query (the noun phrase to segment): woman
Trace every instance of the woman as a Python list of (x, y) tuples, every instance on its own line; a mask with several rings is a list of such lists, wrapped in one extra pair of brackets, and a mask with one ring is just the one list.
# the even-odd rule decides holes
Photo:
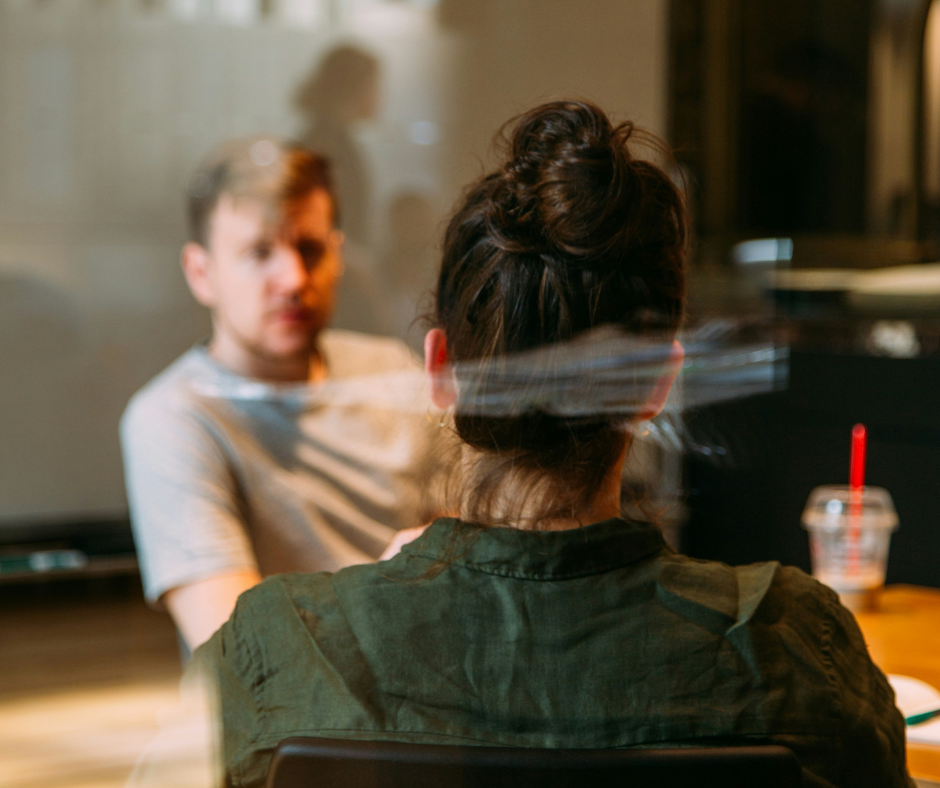
[(241, 597), (233, 617), (197, 655), (219, 684), (226, 769), (234, 785), (261, 785), (274, 746), (291, 735), (441, 743), (576, 748), (775, 742), (791, 747), (802, 761), (807, 786), (907, 786), (903, 728), (886, 679), (870, 661), (857, 626), (834, 594), (799, 571), (770, 563), (737, 568), (689, 559), (670, 551), (653, 525), (619, 519), (621, 471), (633, 426), (659, 412), (681, 361), (681, 348), (672, 341), (682, 316), (687, 228), (683, 198), (662, 170), (630, 152), (635, 132), (630, 124), (613, 125), (599, 108), (585, 102), (557, 102), (538, 107), (515, 121), (504, 166), (472, 185), (446, 231), (433, 328), (426, 338), (426, 362), (435, 404), (452, 410), (464, 457), (458, 519), (440, 519), (392, 560), (330, 574), (274, 576)]

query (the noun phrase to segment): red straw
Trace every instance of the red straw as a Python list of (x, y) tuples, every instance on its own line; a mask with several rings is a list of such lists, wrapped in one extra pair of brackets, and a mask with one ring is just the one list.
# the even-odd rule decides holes
[(852, 430), (850, 470), (850, 487), (854, 490), (860, 490), (864, 485), (866, 458), (867, 430), (865, 426), (859, 423), (854, 426)]
[(850, 466), (849, 531), (848, 570), (850, 574), (857, 573), (860, 549), (862, 506), (862, 496), (864, 484), (866, 459), (867, 433), (866, 427), (862, 424), (856, 424), (852, 431)]

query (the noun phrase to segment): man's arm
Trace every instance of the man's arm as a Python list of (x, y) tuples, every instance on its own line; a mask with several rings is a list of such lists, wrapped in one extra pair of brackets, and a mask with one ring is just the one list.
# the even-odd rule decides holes
[(261, 580), (243, 513), (234, 472), (217, 434), (195, 405), (173, 393), (161, 391), (134, 398), (120, 425), (130, 512), (145, 591), (150, 603), (163, 603), (191, 649), (204, 642), (230, 616), (239, 594)]
[(381, 555), (378, 560), (383, 561), (391, 559), (399, 553), (403, 547), (421, 536), (429, 525), (403, 529), (398, 531)]
[(253, 570), (237, 570), (232, 572), (198, 581), (169, 590), (160, 599), (170, 613), (189, 648), (194, 650), (209, 639), (212, 635), (231, 615), (240, 594), (260, 582), (262, 578), (258, 572)]

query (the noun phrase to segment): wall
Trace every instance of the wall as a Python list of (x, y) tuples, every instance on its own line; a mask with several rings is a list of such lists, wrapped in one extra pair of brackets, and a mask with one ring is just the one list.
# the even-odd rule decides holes
[(345, 128), (363, 173), (364, 228), (347, 253), (348, 280), (338, 320), (344, 325), (420, 339), (411, 323), (421, 295), (429, 289), (439, 226), (464, 182), (479, 173), (493, 133), (507, 117), (549, 95), (582, 95), (662, 133), (666, 126), (666, 0), (593, 0), (581, 4), (556, 0), (273, 0), (143, 0), (0, 0), (0, 523), (123, 516), (125, 505), (116, 428), (121, 411), (131, 393), (209, 330), (207, 318), (190, 299), (178, 268), (178, 250), (185, 237), (181, 199), (189, 172), (212, 145), (229, 136), (262, 133), (303, 136), (312, 122), (298, 102), (298, 91), (330, 50), (349, 43), (379, 58), (379, 103), (374, 117), (363, 118)]

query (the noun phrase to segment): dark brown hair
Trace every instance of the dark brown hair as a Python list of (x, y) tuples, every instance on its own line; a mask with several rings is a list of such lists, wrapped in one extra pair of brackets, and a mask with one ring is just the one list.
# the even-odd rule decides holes
[[(500, 137), (506, 155), (502, 167), (470, 186), (446, 230), (433, 322), (445, 332), (452, 362), (480, 361), (483, 370), (488, 360), (573, 339), (602, 325), (632, 333), (673, 337), (682, 319), (685, 287), (684, 271), (689, 235), (684, 196), (660, 166), (636, 157), (630, 148), (638, 141), (665, 153), (665, 145), (626, 122), (614, 125), (600, 108), (586, 101), (558, 101), (539, 106), (508, 123)], [(537, 409), (501, 417), (461, 410), (459, 374), (455, 427), (460, 439), (478, 452), (480, 459), (462, 480), (465, 512), (480, 522), (493, 522), (495, 495), (507, 473), (527, 474), (542, 519), (568, 516), (591, 501), (626, 441), (625, 417), (611, 414), (560, 416)]]
[(222, 194), (259, 201), (273, 214), (280, 212), (285, 204), (289, 204), (305, 196), (315, 189), (323, 189), (330, 195), (334, 216), (334, 222), (338, 221), (338, 212), (329, 163), (326, 158), (299, 145), (267, 136), (227, 141), (212, 152), (192, 176), (188, 189), (188, 214), (191, 240), (204, 246), (208, 245), (211, 218)]

